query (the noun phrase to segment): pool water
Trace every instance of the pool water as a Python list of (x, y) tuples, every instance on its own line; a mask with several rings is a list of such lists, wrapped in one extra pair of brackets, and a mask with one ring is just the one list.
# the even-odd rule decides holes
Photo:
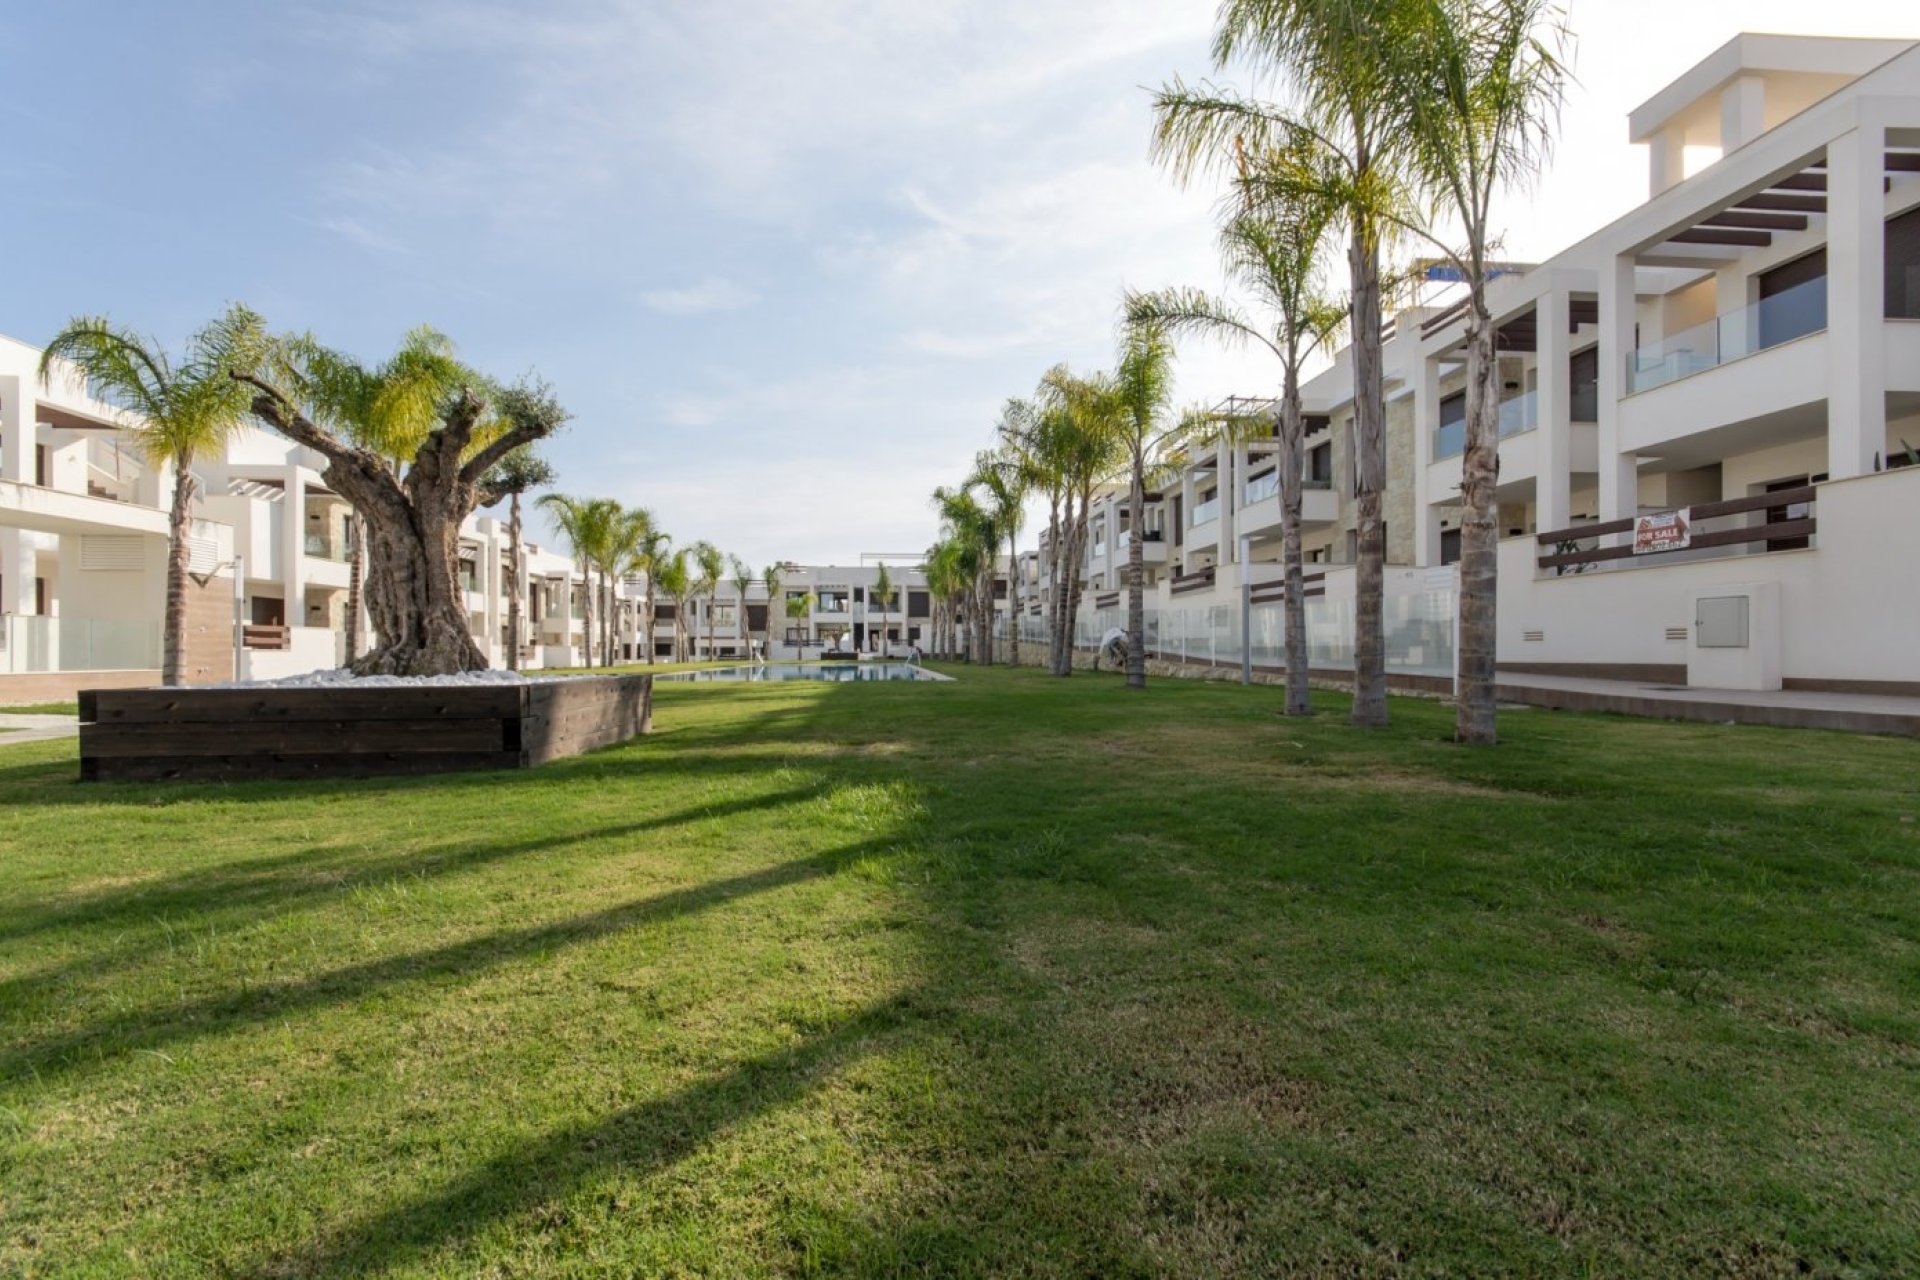
[(860, 663), (776, 663), (760, 665), (745, 664), (737, 666), (662, 674), (654, 678), (659, 681), (712, 682), (748, 682), (801, 680), (822, 681), (947, 680), (951, 678), (903, 661), (877, 661)]

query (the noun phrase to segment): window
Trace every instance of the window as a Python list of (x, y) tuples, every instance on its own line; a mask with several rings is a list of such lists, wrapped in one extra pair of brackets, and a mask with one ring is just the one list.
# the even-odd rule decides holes
[(1579, 423), (1597, 423), (1599, 350), (1597, 345), (1572, 354), (1569, 360), (1569, 374), (1571, 409), (1570, 420)]
[(1332, 445), (1330, 441), (1316, 446), (1309, 451), (1307, 457), (1307, 479), (1310, 485), (1330, 487), (1332, 480), (1333, 463), (1332, 454)]
[(926, 591), (908, 591), (908, 614), (912, 617), (929, 617), (931, 613), (930, 598), (930, 593)]
[(1888, 220), (1885, 225), (1885, 283), (1884, 314), (1887, 318), (1920, 319), (1920, 206)]

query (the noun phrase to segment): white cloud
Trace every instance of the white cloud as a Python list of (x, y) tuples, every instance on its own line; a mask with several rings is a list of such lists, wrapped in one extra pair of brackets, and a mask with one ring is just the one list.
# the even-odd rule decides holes
[(758, 301), (758, 295), (745, 287), (716, 277), (709, 277), (693, 285), (677, 288), (646, 290), (641, 295), (641, 300), (651, 309), (665, 314), (684, 315), (730, 311), (742, 309)]

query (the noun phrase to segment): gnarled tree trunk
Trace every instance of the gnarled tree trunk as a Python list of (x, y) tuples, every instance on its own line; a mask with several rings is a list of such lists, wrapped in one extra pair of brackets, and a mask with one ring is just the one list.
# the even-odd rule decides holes
[(234, 378), (257, 388), (252, 411), (286, 437), (318, 451), (329, 460), (322, 478), (366, 520), (366, 607), (378, 644), (350, 665), (356, 675), (434, 676), (486, 669), (487, 660), (473, 639), (457, 562), (460, 525), (482, 500), (481, 476), (510, 451), (550, 434), (565, 417), (521, 421), (481, 448), (468, 453), (474, 431), (488, 405), (470, 390), (460, 394), (418, 449), (403, 478), (395, 475), (384, 459), (369, 450), (344, 443), (315, 425), (277, 388), (255, 376), (235, 373)]

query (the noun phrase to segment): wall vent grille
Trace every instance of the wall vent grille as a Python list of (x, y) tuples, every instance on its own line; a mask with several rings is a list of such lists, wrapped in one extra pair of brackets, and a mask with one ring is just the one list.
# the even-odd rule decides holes
[(1530, 642), (1544, 642), (1544, 630), (1527, 630), (1522, 633), (1523, 641)]
[(134, 535), (82, 535), (80, 542), (80, 568), (86, 572), (137, 572), (143, 568), (143, 539)]
[(1683, 627), (1669, 627), (1665, 629), (1665, 639), (1671, 641), (1686, 641), (1689, 637), (1689, 628)]

